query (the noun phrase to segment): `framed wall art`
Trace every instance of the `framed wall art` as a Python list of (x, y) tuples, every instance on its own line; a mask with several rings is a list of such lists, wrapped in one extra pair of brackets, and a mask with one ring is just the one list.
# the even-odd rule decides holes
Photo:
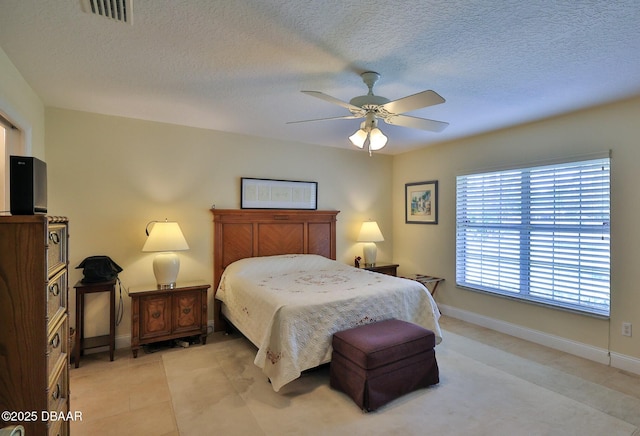
[(283, 180), (248, 178), (241, 178), (241, 209), (306, 209), (313, 210), (317, 209), (317, 182), (295, 181)]
[(427, 181), (425, 182), (405, 183), (405, 222), (417, 224), (438, 224), (438, 181)]

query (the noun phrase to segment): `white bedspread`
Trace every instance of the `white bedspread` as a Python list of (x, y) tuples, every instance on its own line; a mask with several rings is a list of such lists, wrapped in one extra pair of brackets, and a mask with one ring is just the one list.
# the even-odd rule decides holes
[(332, 349), (331, 342), (333, 333), (356, 326), (392, 318), (410, 321), (435, 332), (437, 344), (441, 341), (441, 331), (438, 323), (439, 311), (428, 290), (418, 282), (359, 269), (316, 255), (284, 255), (243, 259), (228, 266), (225, 270), (215, 297), (223, 302), (223, 313), (239, 330), (259, 348), (254, 363), (259, 366), (270, 380), (275, 391), (300, 376), (301, 372), (330, 361)]

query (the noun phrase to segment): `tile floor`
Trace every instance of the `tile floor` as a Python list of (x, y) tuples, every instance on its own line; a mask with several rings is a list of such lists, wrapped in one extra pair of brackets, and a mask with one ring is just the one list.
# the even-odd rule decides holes
[[(117, 350), (115, 360), (110, 363), (108, 353), (100, 353), (83, 356), (78, 369), (72, 367), (70, 372), (71, 384), (71, 411), (81, 411), (84, 420), (70, 424), (73, 436), (119, 434), (152, 435), (179, 435), (176, 419), (162, 357), (168, 353), (179, 353), (184, 350), (178, 347), (147, 354), (141, 350), (135, 360), (128, 349)], [(456, 334), (473, 343), (485, 344), (556, 370), (566, 372), (583, 379), (640, 400), (640, 376), (622, 371), (490, 330), (450, 318), (442, 317), (441, 322), (443, 330)], [(236, 339), (219, 333), (209, 335), (207, 344)], [(491, 356), (473, 356), (478, 359), (490, 360)], [(513, 368), (511, 373), (516, 374), (521, 368)], [(474, 346), (469, 346), (469, 353), (473, 353)], [(527, 375), (518, 374), (518, 376), (527, 379)]]

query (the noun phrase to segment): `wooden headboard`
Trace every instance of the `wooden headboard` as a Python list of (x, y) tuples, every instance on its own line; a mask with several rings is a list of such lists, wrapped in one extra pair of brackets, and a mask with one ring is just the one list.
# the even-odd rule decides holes
[[(286, 254), (317, 254), (336, 260), (336, 217), (339, 211), (293, 210), (232, 209), (211, 209), (214, 223), (214, 296), (225, 268), (233, 262), (244, 258)], [(220, 302), (214, 298), (214, 330), (218, 331), (223, 329), (223, 321), (220, 315)]]

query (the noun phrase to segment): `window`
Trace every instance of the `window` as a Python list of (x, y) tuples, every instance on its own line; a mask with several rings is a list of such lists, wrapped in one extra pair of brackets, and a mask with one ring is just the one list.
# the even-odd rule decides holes
[(575, 162), (457, 176), (456, 281), (459, 286), (608, 317), (610, 304), (610, 159), (606, 157)]

